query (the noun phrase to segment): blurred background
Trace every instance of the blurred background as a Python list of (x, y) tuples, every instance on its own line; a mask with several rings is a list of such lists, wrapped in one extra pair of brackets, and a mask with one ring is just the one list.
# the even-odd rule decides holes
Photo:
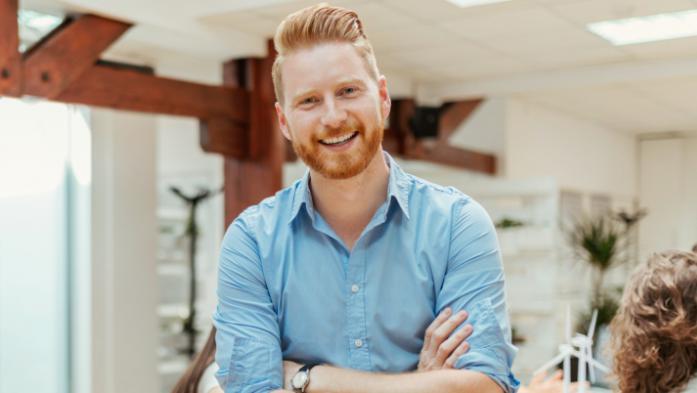
[[(632, 268), (652, 252), (670, 248), (690, 249), (697, 240), (697, 0), (372, 0), (346, 0), (330, 2), (359, 12), (405, 127), (391, 118), (385, 144), (406, 171), (439, 184), (454, 186), (480, 201), (496, 223), (506, 272), (508, 304), (519, 354), (513, 369), (522, 380), (555, 354), (563, 338), (565, 310), (570, 306), (575, 331), (586, 332), (591, 308), (599, 310), (601, 325), (596, 333), (596, 357), (608, 364), (606, 323), (613, 317), (623, 284)], [(202, 150), (197, 118), (152, 114), (49, 100), (28, 95), (21, 97), (0, 96), (0, 392), (168, 392), (208, 335), (215, 303), (217, 257), (226, 222), (224, 156)], [(264, 58), (276, 25), (289, 13), (316, 2), (284, 0), (148, 0), (19, 0), (19, 49), (25, 53), (68, 17), (88, 13), (133, 24), (100, 58), (177, 80), (221, 86), (224, 64), (232, 59)], [(289, 153), (283, 155), (282, 186), (302, 176), (306, 167)], [(488, 165), (471, 165), (466, 157), (475, 157)]]

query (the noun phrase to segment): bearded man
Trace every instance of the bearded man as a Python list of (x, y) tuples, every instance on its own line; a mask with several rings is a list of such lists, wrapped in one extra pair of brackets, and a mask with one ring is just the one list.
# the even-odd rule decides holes
[(223, 241), (219, 269), (218, 305), (215, 315), (218, 372), (216, 376), (226, 392), (269, 392), (280, 388), (300, 392), (441, 392), (514, 392), (519, 385), (510, 369), (516, 350), (512, 345), (505, 301), (503, 268), (494, 227), (484, 209), (469, 197), (452, 188), (441, 187), (403, 172), (391, 157), (381, 149), (384, 126), (391, 104), (385, 77), (380, 75), (373, 51), (356, 12), (321, 4), (290, 14), (279, 26), (274, 39), (277, 54), (272, 73), (277, 101), (276, 108), (280, 129), (309, 168), (304, 178), (242, 213), (230, 226)]

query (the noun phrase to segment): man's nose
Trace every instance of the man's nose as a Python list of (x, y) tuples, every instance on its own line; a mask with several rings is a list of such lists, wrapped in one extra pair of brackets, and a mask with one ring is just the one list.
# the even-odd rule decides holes
[(325, 99), (325, 105), (324, 112), (322, 118), (322, 123), (325, 127), (332, 128), (339, 128), (343, 123), (347, 117), (346, 111), (340, 107), (334, 99)]

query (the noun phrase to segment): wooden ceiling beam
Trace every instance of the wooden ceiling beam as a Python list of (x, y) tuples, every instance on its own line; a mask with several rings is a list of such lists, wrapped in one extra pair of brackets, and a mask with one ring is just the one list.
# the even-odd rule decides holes
[(477, 172), (492, 175), (496, 174), (497, 166), (497, 161), (494, 155), (445, 144), (438, 144), (432, 146), (428, 146), (421, 144), (406, 155), (405, 158), (422, 160)]
[(439, 121), (438, 137), (439, 141), (447, 141), (451, 135), (455, 132), (460, 125), (468, 119), (471, 114), (475, 111), (483, 101), (482, 99), (474, 99), (470, 100), (459, 101), (447, 104), (441, 114)]
[(83, 15), (74, 20), (70, 20), (62, 24), (26, 52), (24, 58), (24, 94), (51, 99), (56, 99), (64, 91), (95, 65), (101, 54), (130, 28), (130, 24), (117, 21), (93, 15)]
[[(0, 0), (0, 95), (20, 97), (26, 95), (62, 102), (157, 114), (193, 117), (198, 118), (201, 124), (201, 144), (206, 151), (217, 153), (236, 158), (248, 157), (250, 126), (250, 93), (243, 88), (200, 84), (155, 76), (150, 70), (126, 65), (111, 64), (100, 60), (101, 54), (130, 28), (130, 24), (89, 14), (65, 21), (31, 48), (22, 56), (19, 52), (18, 23), (18, 0)], [(263, 149), (263, 143), (256, 141), (255, 150)]]
[(18, 0), (0, 0), (0, 95), (18, 97), (22, 95), (22, 72), (21, 55), (19, 51), (19, 40), (17, 16), (18, 14)]
[[(404, 99), (400, 100), (393, 100), (389, 128), (385, 134), (385, 148), (393, 154), (409, 159), (421, 160), (450, 166), (471, 171), (492, 175), (496, 173), (497, 161), (494, 155), (449, 145), (447, 138), (476, 108), (483, 100), (474, 100), (451, 104), (445, 112), (439, 123), (439, 138), (431, 143), (426, 143), (422, 140), (416, 139), (410, 128), (410, 119), (413, 115), (416, 105), (413, 99)], [(441, 137), (442, 134), (447, 134), (447, 137)]]
[(204, 120), (215, 118), (223, 118), (236, 123), (246, 124), (248, 120), (248, 93), (242, 89), (201, 84), (154, 76), (133, 70), (116, 68), (105, 65), (96, 65), (84, 73), (57, 97), (57, 101), (82, 104), (149, 113), (195, 117)]
[(282, 171), (286, 147), (285, 141), (279, 128), (274, 107), (275, 99), (271, 74), (271, 69), (276, 54), (272, 42), (268, 41), (268, 55), (263, 58), (258, 58), (235, 60), (225, 63), (223, 73), (225, 86), (247, 89), (249, 93), (250, 113), (248, 138), (245, 145), (248, 155), (242, 159), (226, 156), (224, 163), (224, 173), (225, 183), (224, 190), (226, 226), (248, 206), (258, 203), (264, 198), (272, 195), (282, 188)]

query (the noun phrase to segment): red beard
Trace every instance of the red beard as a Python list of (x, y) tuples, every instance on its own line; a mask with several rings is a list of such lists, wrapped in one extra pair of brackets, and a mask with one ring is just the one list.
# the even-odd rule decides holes
[[(306, 165), (326, 178), (335, 179), (346, 179), (357, 175), (365, 170), (372, 160), (381, 145), (384, 131), (380, 121), (375, 129), (367, 129), (357, 121), (349, 121), (339, 129), (326, 132), (325, 138), (314, 138), (309, 142), (300, 142), (297, 137), (292, 139), (292, 145), (296, 153)], [(323, 147), (319, 140), (347, 134), (358, 131), (352, 142), (355, 146), (351, 146), (347, 152), (333, 152)]]

